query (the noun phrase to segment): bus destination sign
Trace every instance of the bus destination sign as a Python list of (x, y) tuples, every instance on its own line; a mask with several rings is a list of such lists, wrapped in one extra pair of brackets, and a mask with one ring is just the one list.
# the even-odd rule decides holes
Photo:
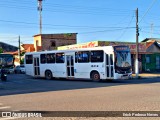
[(115, 51), (128, 51), (129, 49), (129, 47), (125, 46), (116, 46), (114, 47)]

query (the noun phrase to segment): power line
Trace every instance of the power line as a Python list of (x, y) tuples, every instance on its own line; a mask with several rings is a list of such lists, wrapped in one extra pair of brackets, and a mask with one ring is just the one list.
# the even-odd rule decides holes
[[(95, 11), (91, 9), (93, 11), (87, 11), (86, 12), (87, 8), (78, 9), (78, 6), (76, 9), (76, 6), (74, 10), (71, 6), (69, 8), (71, 9), (72, 8), (72, 10), (69, 10), (63, 7), (66, 5), (57, 4), (60, 6), (52, 5), (50, 9), (49, 8), (48, 6), (44, 6), (47, 7), (43, 10), (49, 12), (54, 12), (58, 13), (56, 12), (67, 13), (83, 14), (98, 15), (104, 15), (108, 14), (110, 16), (116, 16), (114, 17), (118, 16), (117, 17), (124, 15), (128, 15), (134, 10), (121, 9), (105, 8), (101, 8), (97, 7), (97, 9), (95, 6)], [(26, 9), (27, 11), (30, 10), (36, 10), (36, 7), (32, 6), (29, 5), (29, 4), (26, 6), (24, 6), (24, 4), (20, 6), (17, 6), (17, 4), (16, 2), (13, 3), (16, 3), (15, 5), (11, 5), (0, 3), (0, 6), (3, 7), (13, 8), (18, 9)], [(156, 17), (155, 19), (159, 20), (160, 18), (156, 16), (155, 16)], [(142, 19), (146, 16), (144, 15), (143, 15)], [(152, 20), (154, 18), (153, 14), (152, 16)], [(145, 12), (146, 14), (148, 13), (146, 12)], [(54, 11), (53, 9), (54, 7)]]
[(139, 23), (142, 21), (149, 11), (153, 6), (155, 4), (156, 0), (153, 0), (150, 6), (149, 7), (140, 20)]
[[(145, 33), (150, 33), (152, 32), (143, 30), (140, 32)], [(157, 32), (153, 32), (152, 34), (160, 35), (160, 31), (159, 33)]]
[[(56, 8), (54, 7), (61, 8), (66, 8), (73, 9), (84, 10), (85, 7), (85, 10), (97, 10), (95, 11), (100, 10), (107, 11), (111, 11), (115, 10), (116, 11), (120, 11), (125, 12), (132, 11), (134, 10), (122, 9), (116, 9), (103, 7), (91, 6), (87, 6), (89, 5), (85, 6), (76, 5), (66, 4), (55, 4), (57, 3), (52, 4), (48, 3), (44, 3), (44, 4), (46, 7), (47, 9), (49, 7), (54, 8), (52, 7)], [(22, 2), (24, 6), (24, 3), (26, 6), (28, 2), (28, 6), (27, 7), (31, 6), (30, 5), (30, 2), (24, 1), (26, 2), (22, 1), (21, 0), (21, 4)], [(19, 1), (9, 1), (9, 3), (12, 3), (16, 5), (19, 3)], [(6, 0), (5, 1), (5, 2), (8, 6), (8, 2), (6, 2)], [(3, 1), (0, 2), (3, 3)]]
[(125, 30), (124, 28), (124, 31), (122, 33), (117, 39), (121, 39), (121, 37), (125, 34), (133, 20), (134, 16), (134, 14), (131, 19), (126, 28)]
[[(44, 11), (55, 12), (71, 13), (85, 14), (98, 15), (96, 14), (103, 15), (107, 12), (107, 13), (110, 12), (111, 12), (111, 15), (113, 15), (113, 13), (116, 14), (114, 16), (124, 15), (124, 13), (128, 13), (129, 15), (130, 11), (134, 11), (132, 10), (117, 9), (109, 8), (96, 7), (82, 6), (78, 6), (68, 5), (56, 4), (52, 5), (48, 4), (47, 5), (44, 10)], [(30, 6), (30, 4), (29, 3), (24, 5), (25, 4), (19, 5), (21, 6), (17, 5), (19, 2), (18, 3), (14, 2), (11, 2), (16, 4), (12, 5), (8, 5), (6, 2), (5, 4), (1, 2), (0, 4), (3, 8), (3, 6), (10, 8), (14, 8), (18, 9), (19, 8), (21, 9), (32, 10), (36, 8), (34, 6)], [(54, 11), (53, 9), (54, 7)], [(112, 11), (116, 11), (114, 12)], [(117, 12), (118, 10), (118, 14)]]
[[(52, 26), (56, 27), (54, 26), (59, 27), (65, 27), (78, 28), (97, 28), (101, 29), (108, 28), (112, 29), (113, 28), (125, 28), (123, 27), (117, 27), (111, 26), (111, 27), (97, 26), (99, 27), (93, 26), (80, 26), (66, 25), (60, 25), (46, 24), (42, 24), (48, 26)], [(2, 22), (13, 23), (20, 24), (33, 25), (37, 25), (37, 23), (24, 22), (20, 22), (7, 20), (0, 20)]]
[(4, 37), (0, 36), (0, 39), (10, 38), (11, 39), (17, 39), (19, 37), (5, 37), (7, 36)]
[(95, 33), (104, 32), (108, 32), (117, 31), (125, 29), (135, 29), (135, 27), (130, 27), (126, 28), (119, 28), (111, 30), (105, 30), (97, 31), (85, 32), (80, 32), (77, 34), (84, 34)]
[[(124, 29), (125, 28), (127, 27), (117, 26), (119, 27), (111, 26), (107, 27), (103, 26), (82, 26), (84, 25), (80, 26), (74, 25), (76, 26), (72, 25), (65, 25), (61, 24), (63, 25), (51, 24), (42, 24), (45, 26), (53, 26), (50, 28), (55, 27), (65, 27), (70, 28), (68, 27), (73, 28), (88, 28), (103, 29), (107, 28), (111, 29), (114, 28), (112, 29), (122, 28)], [(1, 22), (3, 22), (17, 24), (32, 25), (32, 28), (34, 28), (33, 25), (37, 25), (35, 27), (39, 26), (38, 25), (38, 23), (24, 22), (18, 21), (4, 20), (0, 19)], [(141, 28), (150, 28), (150, 26), (141, 26)], [(159, 28), (160, 26), (160, 25), (155, 25), (154, 28)], [(129, 24), (133, 21), (134, 16), (132, 16), (132, 18)], [(117, 24), (112, 24), (115, 25)], [(126, 24), (125, 22), (124, 24)]]
[[(95, 33), (106, 32), (117, 31), (121, 30), (125, 30), (124, 32), (123, 32), (121, 36), (126, 32), (126, 30), (127, 30), (130, 29), (135, 29), (135, 27), (128, 27), (131, 23), (133, 20), (134, 16), (133, 15), (130, 22), (129, 22), (127, 27), (113, 27), (115, 26), (106, 27), (102, 26), (104, 27), (98, 26), (100, 27), (96, 26), (98, 27), (94, 26), (76, 26), (64, 25), (60, 25), (46, 24), (43, 25), (49, 26), (47, 28), (51, 27), (49, 28), (58, 27), (63, 27), (78, 28), (89, 28), (102, 29), (106, 29), (104, 30), (95, 31), (83, 32), (79, 32), (79, 34), (86, 34)], [(33, 25), (37, 25), (37, 23), (22, 22), (12, 21), (0, 20), (1, 22), (5, 22), (9, 23), (7, 22), (12, 23), (20, 24)], [(143, 28), (150, 28), (150, 26), (141, 26), (141, 30)], [(160, 26), (154, 26), (154, 28), (159, 28)], [(35, 27), (30, 27), (33, 28)], [(22, 35), (21, 37), (23, 37)], [(31, 37), (30, 35), (29, 37)], [(17, 28), (17, 25), (16, 26)]]

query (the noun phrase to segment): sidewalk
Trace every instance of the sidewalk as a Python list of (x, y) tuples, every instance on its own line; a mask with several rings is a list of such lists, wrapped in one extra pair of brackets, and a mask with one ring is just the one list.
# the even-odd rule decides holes
[[(139, 76), (141, 78), (153, 78), (160, 77), (160, 73), (140, 73)], [(136, 74), (132, 74), (133, 78), (137, 77), (136, 76)]]

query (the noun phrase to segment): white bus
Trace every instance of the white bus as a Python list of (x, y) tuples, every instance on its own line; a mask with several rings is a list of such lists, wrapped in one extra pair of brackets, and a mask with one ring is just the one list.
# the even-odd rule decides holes
[(124, 79), (130, 78), (132, 74), (131, 63), (131, 57), (130, 50), (128, 46), (106, 46), (104, 47), (85, 48), (70, 50), (60, 50), (48, 51), (34, 52), (26, 53), (25, 56), (25, 60), (26, 74), (29, 75), (36, 77), (45, 77), (46, 79), (59, 78), (74, 78), (91, 79), (95, 81), (104, 80), (120, 79)]

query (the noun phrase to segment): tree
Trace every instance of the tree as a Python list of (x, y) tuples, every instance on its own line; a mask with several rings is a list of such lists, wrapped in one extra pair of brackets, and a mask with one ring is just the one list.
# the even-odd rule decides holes
[(3, 48), (0, 48), (0, 53), (3, 53)]
[(20, 64), (24, 64), (24, 58), (22, 58), (20, 62)]

